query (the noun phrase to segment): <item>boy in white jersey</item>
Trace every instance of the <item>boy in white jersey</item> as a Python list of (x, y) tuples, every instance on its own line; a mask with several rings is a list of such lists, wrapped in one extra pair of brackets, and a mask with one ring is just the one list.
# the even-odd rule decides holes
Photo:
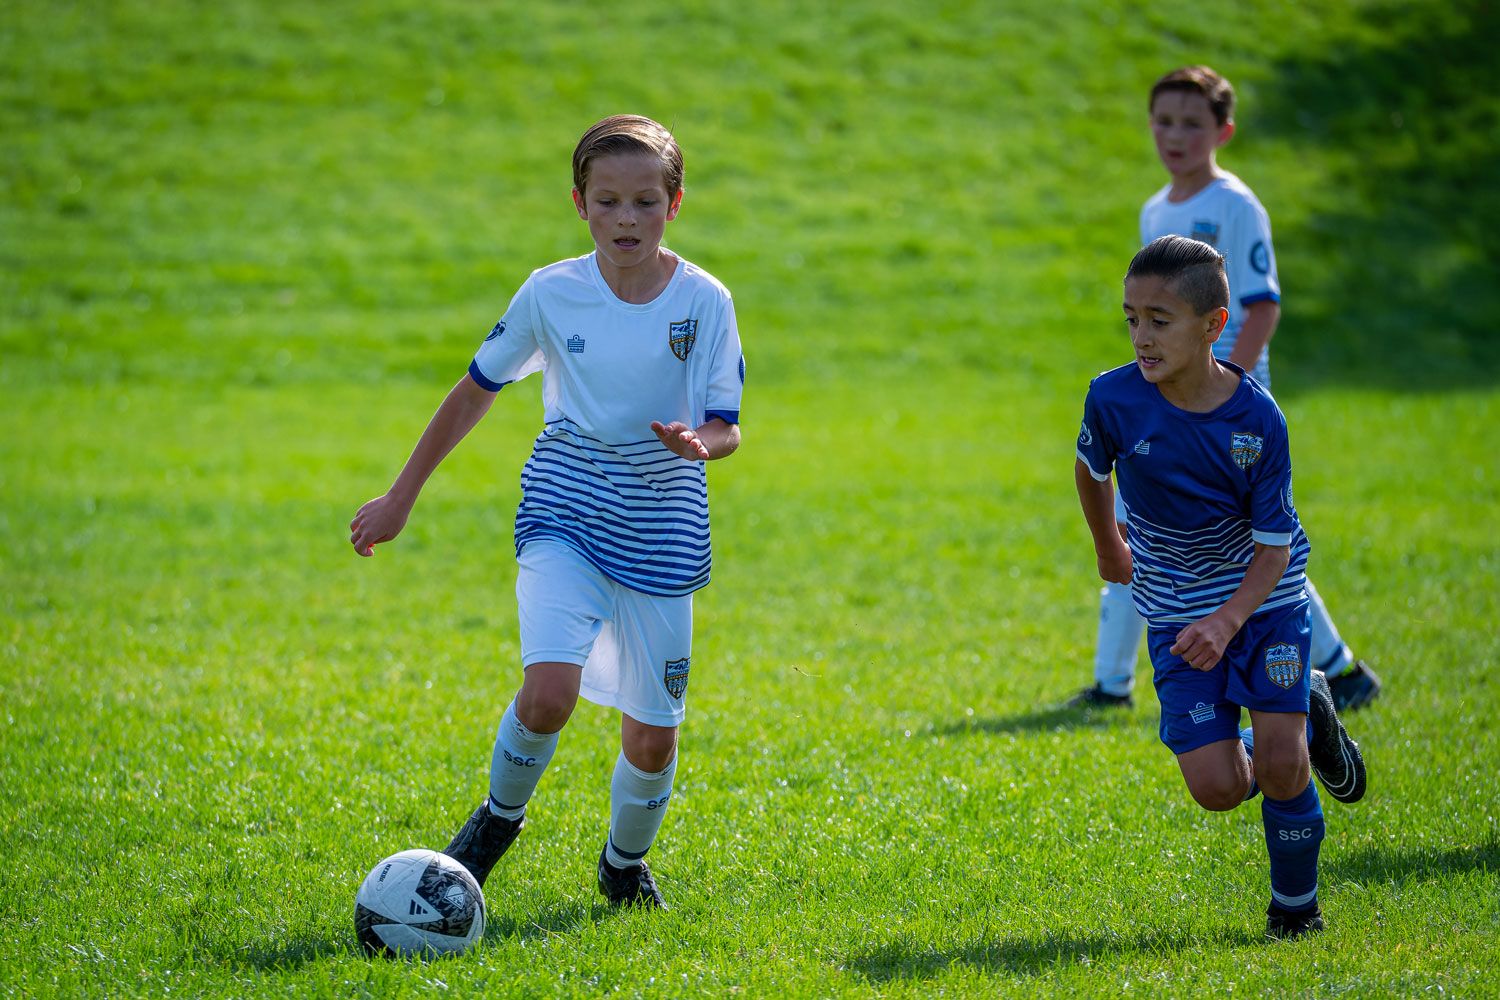
[[(1268, 215), (1248, 186), (1216, 165), (1216, 151), (1234, 135), (1234, 92), (1228, 81), (1206, 66), (1191, 66), (1172, 71), (1155, 82), (1150, 97), (1151, 128), (1160, 159), (1172, 180), (1147, 200), (1140, 213), (1140, 237), (1142, 246), (1165, 234), (1187, 236), (1215, 246), (1224, 256), (1232, 295), (1228, 305), (1229, 318), (1214, 349), (1215, 356), (1240, 366), (1269, 389), (1268, 345), (1279, 319), (1280, 292)], [(1129, 586), (1111, 583), (1103, 589), (1094, 670), (1096, 682), (1069, 702), (1077, 706), (1129, 705), (1144, 622), (1134, 609)], [(1379, 694), (1380, 680), (1362, 660), (1357, 660), (1341, 638), (1315, 588), (1308, 584), (1312, 626), (1312, 663), (1326, 674), (1340, 710), (1360, 708)], [(1123, 507), (1116, 514), (1123, 523)]]
[(644, 856), (656, 837), (671, 794), (691, 656), (692, 593), (709, 581), (710, 553), (705, 464), (737, 450), (744, 367), (731, 296), (719, 281), (661, 245), (666, 224), (677, 216), (682, 198), (683, 160), (672, 134), (649, 118), (622, 114), (599, 121), (582, 136), (573, 155), (573, 201), (595, 244), (593, 253), (534, 271), (432, 419), (390, 491), (362, 506), (351, 523), (351, 543), (363, 557), (400, 532), (425, 480), (488, 410), (503, 385), (542, 370), (545, 426), (522, 473), (522, 498), (516, 519), (517, 588), (524, 680), (500, 722), (493, 750), (489, 794), (445, 850), (483, 882), (524, 825), (525, 807), (580, 696), (622, 713), (621, 747), (611, 786), (611, 823), (597, 866), (598, 889), (614, 904), (665, 907)]
[[(1209, 811), (1231, 810), (1259, 790), (1271, 870), (1267, 936), (1294, 937), (1323, 928), (1317, 895), (1317, 863), (1325, 822), (1310, 770), (1317, 772), (1329, 794), (1342, 801), (1355, 802), (1365, 793), (1364, 760), (1339, 721), (1325, 680), (1308, 663), (1309, 631), (1304, 569), (1310, 548), (1293, 506), (1290, 453), (1285, 422), (1271, 395), (1234, 363), (1216, 361), (1212, 349), (1227, 319), (1228, 286), (1222, 257), (1206, 243), (1169, 235), (1149, 243), (1133, 260), (1125, 278), (1124, 307), (1136, 360), (1091, 380), (1078, 445), (1075, 479), (1102, 578), (1133, 585), (1134, 602), (1149, 624), (1148, 643), (1161, 710), (1160, 738), (1175, 754), (1192, 798)], [(1111, 475), (1115, 472), (1127, 506), (1127, 538), (1118, 533)], [(1241, 708), (1250, 710), (1251, 729), (1239, 730)]]

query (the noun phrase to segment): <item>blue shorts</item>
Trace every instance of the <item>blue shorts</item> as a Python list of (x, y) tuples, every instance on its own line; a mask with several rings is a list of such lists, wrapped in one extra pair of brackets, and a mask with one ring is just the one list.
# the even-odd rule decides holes
[(1210, 671), (1198, 671), (1170, 651), (1181, 626), (1148, 629), (1148, 647), (1154, 670), (1154, 682), (1161, 708), (1160, 739), (1177, 755), (1218, 741), (1239, 738), (1241, 708), (1264, 712), (1308, 713), (1310, 682), (1309, 604), (1305, 601), (1251, 617), (1229, 643), (1219, 663)]

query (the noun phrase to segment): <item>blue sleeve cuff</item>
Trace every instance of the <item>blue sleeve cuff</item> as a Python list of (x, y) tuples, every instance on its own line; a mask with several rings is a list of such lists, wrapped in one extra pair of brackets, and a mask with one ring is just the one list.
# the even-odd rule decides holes
[(1264, 301), (1280, 302), (1280, 294), (1271, 290), (1259, 293), (1250, 295), (1240, 299), (1240, 304), (1245, 307)]
[(705, 411), (705, 415), (704, 422), (716, 418), (730, 425), (736, 425), (740, 423), (739, 410), (716, 410), (712, 409)]
[(486, 377), (480, 370), (476, 361), (471, 361), (468, 372), (473, 381), (481, 387), (491, 392), (497, 392), (510, 382), (495, 382)]

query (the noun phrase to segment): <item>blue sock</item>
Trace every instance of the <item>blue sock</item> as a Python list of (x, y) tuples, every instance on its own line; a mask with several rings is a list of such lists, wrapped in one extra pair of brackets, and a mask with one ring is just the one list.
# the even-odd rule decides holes
[(1307, 911), (1317, 906), (1317, 866), (1320, 847), (1325, 835), (1325, 823), (1316, 788), (1311, 781), (1305, 791), (1291, 800), (1276, 800), (1263, 795), (1262, 813), (1270, 864), (1270, 878), (1273, 903), (1286, 911)]
[(1253, 728), (1245, 727), (1239, 733), (1247, 755), (1252, 761), (1252, 782), (1244, 797), (1243, 801), (1248, 801), (1254, 798), (1259, 792), (1258, 786), (1253, 776), (1253, 757), (1254, 743)]

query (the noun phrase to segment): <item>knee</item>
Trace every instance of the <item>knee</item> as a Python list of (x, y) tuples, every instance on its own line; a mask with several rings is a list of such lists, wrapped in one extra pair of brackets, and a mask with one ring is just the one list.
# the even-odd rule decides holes
[(1189, 789), (1193, 798), (1202, 808), (1212, 811), (1229, 811), (1240, 805), (1249, 791), (1250, 783), (1248, 776), (1234, 773), (1227, 773), (1209, 778), (1203, 778), (1189, 784)]
[(561, 687), (542, 684), (535, 685), (525, 684), (516, 699), (516, 714), (521, 723), (528, 729), (539, 734), (559, 732), (566, 725), (577, 702), (577, 693)]
[(1299, 748), (1271, 753), (1258, 746), (1255, 758), (1255, 776), (1263, 794), (1272, 799), (1285, 800), (1294, 798), (1305, 790), (1310, 780), (1310, 771), (1307, 757)]
[(630, 764), (640, 770), (649, 774), (659, 773), (667, 768), (676, 756), (677, 732), (675, 728), (650, 727), (638, 727), (622, 735), (622, 750)]

